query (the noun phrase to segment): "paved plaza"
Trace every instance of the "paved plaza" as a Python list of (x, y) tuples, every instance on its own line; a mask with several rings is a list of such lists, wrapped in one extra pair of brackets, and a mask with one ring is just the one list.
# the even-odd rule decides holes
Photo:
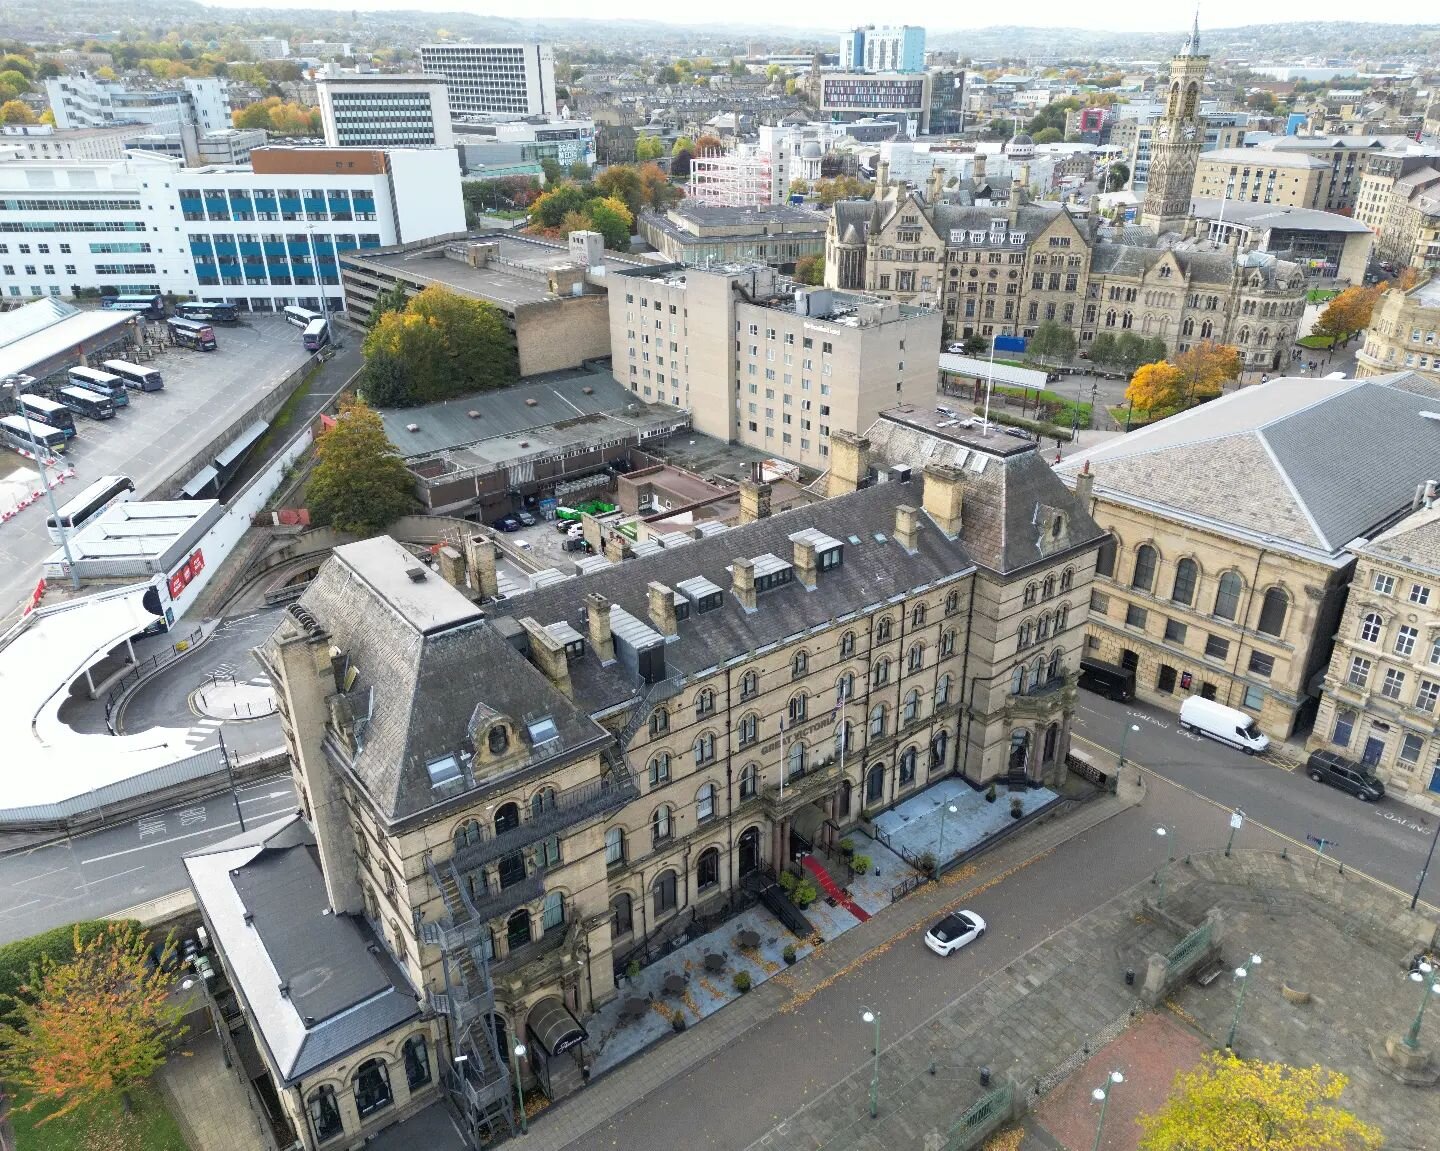
[(976, 791), (960, 778), (948, 777), (876, 817), (874, 822), (877, 838), (917, 859), (928, 853), (943, 865), (1009, 826), (1014, 820), (1011, 807), (1017, 800), (1022, 815), (1028, 815), (1060, 798), (1046, 787), (1012, 792), (1003, 787), (997, 788), (994, 801), (987, 800), (985, 791)]

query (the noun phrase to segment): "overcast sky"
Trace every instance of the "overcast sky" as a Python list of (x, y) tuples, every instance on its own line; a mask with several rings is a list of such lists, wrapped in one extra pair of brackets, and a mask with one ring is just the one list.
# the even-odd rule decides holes
[[(645, 2), (638, 0), (528, 0), (520, 5), (473, 4), (442, 0), (262, 0), (265, 7), (455, 11), (523, 18), (638, 18), (678, 24), (729, 20), (738, 23), (843, 29), (848, 24), (883, 22), (887, 15), (937, 31), (1012, 23), (1030, 26), (1159, 31), (1188, 29), (1192, 10), (1188, 3), (1171, 4), (1145, 0), (1110, 0), (1102, 5), (1048, 0), (1029, 0), (1024, 5), (964, 5), (921, 0), (886, 13), (871, 0), (828, 0), (823, 4), (778, 4), (771, 0), (729, 0), (718, 6)], [(1416, 0), (1361, 7), (1348, 0), (1278, 0), (1258, 6), (1251, 0), (1204, 0), (1200, 15), (1202, 28), (1307, 21), (1354, 20), (1415, 24), (1433, 17), (1433, 10)], [(253, 7), (251, 0), (210, 0), (222, 7)]]

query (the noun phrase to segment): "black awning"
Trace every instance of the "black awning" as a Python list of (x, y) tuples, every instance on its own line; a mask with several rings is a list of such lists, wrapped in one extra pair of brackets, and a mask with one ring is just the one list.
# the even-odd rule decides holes
[(547, 1056), (556, 1056), (579, 1045), (588, 1038), (588, 1033), (568, 1009), (560, 998), (552, 996), (539, 1000), (530, 1011), (527, 1026), (532, 1035), (544, 1050)]

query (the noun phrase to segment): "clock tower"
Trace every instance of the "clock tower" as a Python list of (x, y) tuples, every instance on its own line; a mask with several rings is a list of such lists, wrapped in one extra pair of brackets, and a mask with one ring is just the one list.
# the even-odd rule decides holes
[(1201, 54), (1197, 12), (1193, 29), (1180, 53), (1172, 59), (1164, 113), (1154, 127), (1148, 180), (1140, 222), (1160, 233), (1183, 230), (1190, 214), (1192, 190), (1204, 136), (1204, 122), (1198, 110), (1208, 57)]

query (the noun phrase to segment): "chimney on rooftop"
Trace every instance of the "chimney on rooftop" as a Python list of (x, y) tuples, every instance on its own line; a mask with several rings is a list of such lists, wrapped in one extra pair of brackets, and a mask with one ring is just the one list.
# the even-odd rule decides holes
[(739, 524), (748, 524), (770, 516), (772, 488), (768, 483), (760, 483), (750, 479), (745, 479), (740, 482), (740, 495)]
[(560, 691), (568, 697), (572, 696), (572, 686), (564, 646), (532, 617), (524, 617), (518, 621), (526, 632), (529, 642), (529, 650), (532, 661)]
[(925, 511), (943, 534), (951, 538), (957, 537), (961, 531), (963, 495), (961, 473), (954, 467), (930, 464), (924, 469), (923, 506)]
[(735, 559), (732, 566), (732, 588), (736, 597), (747, 612), (754, 612), (756, 608), (756, 587), (753, 561), (749, 559)]
[(811, 542), (800, 540), (793, 540), (793, 563), (796, 579), (808, 590), (812, 590), (816, 587), (818, 576), (818, 560), (815, 545)]
[(946, 174), (944, 169), (937, 165), (930, 172), (928, 183), (928, 198), (931, 205), (939, 204), (942, 198)]
[(1088, 513), (1093, 495), (1094, 475), (1090, 470), (1088, 458), (1086, 459), (1080, 472), (1076, 477), (1075, 487), (1074, 491), (1078, 501), (1082, 504), (1084, 510)]
[(917, 508), (907, 505), (897, 505), (895, 510), (894, 537), (897, 543), (909, 554), (913, 554), (917, 551), (919, 525)]
[(452, 545), (447, 544), (440, 548), (437, 554), (441, 577), (448, 583), (457, 588), (465, 588), (465, 573), (464, 560), (459, 550)]
[(666, 636), (677, 635), (677, 622), (674, 599), (674, 593), (671, 588), (657, 581), (652, 581), (647, 584), (648, 614), (656, 630)]
[(832, 498), (858, 490), (868, 479), (870, 441), (866, 437), (842, 430), (837, 429), (831, 435), (831, 467), (827, 484), (827, 497)]
[(489, 537), (482, 534), (468, 538), (465, 543), (465, 551), (471, 587), (480, 599), (493, 599), (498, 593), (498, 584), (495, 561), (494, 546)]
[(603, 666), (608, 666), (614, 663), (616, 658), (610, 615), (610, 601), (599, 592), (590, 592), (585, 597), (589, 633), (591, 646)]

